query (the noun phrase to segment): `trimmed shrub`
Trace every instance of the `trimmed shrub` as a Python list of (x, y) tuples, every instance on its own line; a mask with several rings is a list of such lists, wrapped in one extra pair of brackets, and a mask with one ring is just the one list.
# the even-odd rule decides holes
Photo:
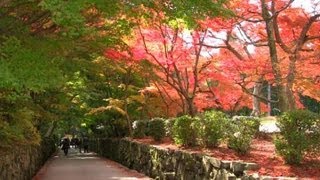
[(175, 121), (175, 119), (173, 118), (169, 119), (166, 119), (165, 122), (165, 129), (166, 133), (165, 131), (167, 137), (169, 137), (173, 139), (173, 128)]
[(197, 135), (196, 137), (196, 132), (194, 126), (194, 121), (200, 120), (199, 119), (190, 117), (191, 116), (184, 115), (186, 116), (183, 116), (176, 118), (173, 128), (174, 138), (175, 143), (178, 144), (186, 146), (192, 146), (196, 145)]
[(196, 123), (197, 133), (201, 141), (201, 144), (207, 147), (216, 147), (218, 146), (220, 142), (225, 136), (228, 120), (228, 119), (225, 113), (217, 111), (208, 111), (204, 113), (204, 115), (199, 119), (201, 120), (194, 122)]
[(149, 122), (149, 135), (152, 136), (155, 141), (161, 141), (162, 138), (165, 137), (165, 132), (166, 134), (165, 127), (165, 123), (164, 119), (160, 118), (155, 118), (150, 121)]
[(148, 127), (148, 121), (146, 120), (138, 120), (134, 121), (132, 126), (133, 130), (133, 137), (138, 138), (142, 138), (146, 136), (147, 135)]
[(277, 125), (280, 130), (280, 134), (275, 141), (275, 144), (277, 153), (281, 155), (285, 159), (286, 163), (291, 164), (300, 164), (302, 159), (305, 152), (315, 152), (320, 150), (316, 147), (319, 147), (320, 124), (318, 115), (309, 111), (305, 110), (294, 110), (296, 111), (285, 112), (278, 120)]
[[(251, 131), (252, 134), (256, 135), (259, 131), (260, 123), (260, 119), (258, 117), (250, 116), (235, 116), (233, 117), (232, 118), (232, 123), (237, 124), (242, 124), (249, 127), (248, 128), (247, 130)], [(243, 122), (244, 121), (246, 122)]]
[(258, 131), (259, 129), (260, 123), (258, 118), (247, 116), (237, 116), (239, 117), (233, 118), (230, 122), (229, 126), (228, 143), (228, 147), (235, 150), (237, 153), (242, 154), (246, 154), (250, 149), (251, 142), (254, 137)]

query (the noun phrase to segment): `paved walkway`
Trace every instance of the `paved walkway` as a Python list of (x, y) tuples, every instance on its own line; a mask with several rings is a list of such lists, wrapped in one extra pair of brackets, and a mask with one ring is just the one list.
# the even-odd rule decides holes
[(147, 180), (149, 178), (132, 170), (130, 170), (119, 164), (109, 160), (97, 157), (94, 153), (80, 153), (74, 149), (70, 149), (69, 155), (65, 157), (61, 150), (56, 156), (55, 156), (47, 162), (44, 166), (32, 180), (135, 180), (139, 179)]

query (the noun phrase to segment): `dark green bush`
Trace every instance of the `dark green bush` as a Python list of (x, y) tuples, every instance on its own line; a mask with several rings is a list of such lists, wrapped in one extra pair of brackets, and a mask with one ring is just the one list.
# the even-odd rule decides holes
[(169, 119), (166, 119), (165, 122), (165, 126), (166, 136), (172, 138), (173, 140), (173, 128), (175, 121), (175, 119), (173, 118)]
[(152, 136), (155, 141), (161, 141), (162, 138), (165, 137), (165, 132), (166, 134), (165, 127), (165, 120), (161, 118), (155, 118), (150, 121), (149, 122), (149, 135)]
[(148, 121), (146, 120), (137, 120), (135, 121), (134, 121), (132, 126), (133, 128), (133, 136), (136, 138), (142, 138), (146, 136), (148, 131)]
[(207, 147), (217, 147), (224, 136), (227, 130), (226, 131), (228, 120), (227, 116), (223, 112), (215, 111), (208, 111), (204, 113), (204, 114), (200, 119), (199, 121), (196, 121), (196, 126), (197, 132), (202, 144)]
[(319, 141), (320, 129), (319, 116), (316, 114), (306, 110), (294, 110), (296, 111), (285, 112), (278, 120), (277, 125), (280, 130), (280, 134), (275, 141), (276, 149), (279, 154), (285, 159), (286, 163), (291, 164), (300, 164), (303, 157), (304, 153), (309, 152), (314, 152), (319, 151), (318, 147), (320, 142)]
[(236, 151), (240, 154), (246, 154), (250, 149), (251, 142), (254, 137), (255, 136), (259, 129), (260, 123), (258, 118), (247, 116), (237, 116), (239, 117), (235, 117), (230, 121), (228, 131), (228, 147), (235, 150)]
[(196, 145), (196, 142), (197, 138), (195, 129), (194, 125), (194, 121), (200, 120), (197, 118), (193, 118), (189, 116), (185, 115), (187, 116), (183, 116), (176, 118), (173, 128), (174, 138), (175, 143), (178, 144), (186, 146), (192, 146)]

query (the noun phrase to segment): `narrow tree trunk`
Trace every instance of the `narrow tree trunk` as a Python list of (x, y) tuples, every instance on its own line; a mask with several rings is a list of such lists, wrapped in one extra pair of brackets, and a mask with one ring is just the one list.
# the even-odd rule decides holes
[(56, 126), (56, 121), (55, 121), (51, 123), (50, 126), (45, 135), (45, 137), (50, 137), (53, 133), (54, 130)]
[(132, 137), (133, 136), (133, 132), (132, 127), (131, 120), (128, 113), (127, 106), (127, 101), (125, 104), (125, 108), (126, 116), (125, 114), (127, 123), (129, 134), (129, 136)]
[(129, 70), (128, 68), (127, 73), (125, 77), (125, 90), (124, 88), (125, 93), (124, 106), (125, 116), (127, 123), (128, 130), (129, 132), (129, 136), (132, 137), (133, 135), (133, 133), (131, 121), (128, 110), (128, 101), (127, 103), (129, 95), (128, 88), (130, 80), (131, 74), (131, 69), (129, 66)]
[(268, 98), (268, 116), (271, 116), (272, 109), (271, 104), (271, 86), (269, 83), (267, 88)]
[(262, 82), (258, 81), (260, 82), (256, 82), (254, 86), (253, 95), (253, 109), (250, 115), (253, 116), (260, 116), (261, 112), (261, 107), (260, 103), (261, 103), (260, 99), (258, 98), (261, 94), (262, 86)]

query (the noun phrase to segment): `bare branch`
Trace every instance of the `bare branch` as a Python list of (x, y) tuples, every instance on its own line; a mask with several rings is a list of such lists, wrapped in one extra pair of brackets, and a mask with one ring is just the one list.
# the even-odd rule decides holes
[(276, 100), (269, 100), (268, 98), (254, 94), (254, 93), (249, 91), (244, 85), (240, 83), (235, 83), (237, 84), (241, 87), (244, 92), (255, 97), (260, 99), (266, 102), (275, 103), (279, 102), (277, 101), (279, 100), (274, 101)]
[(257, 20), (253, 19), (250, 19), (250, 16), (249, 18), (245, 18), (241, 16), (235, 16), (238, 18), (244, 21), (245, 21), (253, 23), (257, 23), (265, 21), (261, 19), (255, 19)]
[(302, 30), (297, 41), (294, 52), (297, 53), (303, 46), (303, 45), (305, 42), (307, 38), (307, 34), (309, 30), (312, 25), (320, 16), (320, 14), (315, 14), (317, 15), (311, 16), (309, 20), (305, 25)]
[(284, 43), (280, 35), (280, 34), (278, 23), (278, 19), (277, 21), (279, 13), (289, 7), (289, 6), (293, 1), (294, 0), (290, 0), (290, 2), (280, 10), (278, 11), (275, 10), (274, 4), (274, 0), (271, 2), (273, 2), (272, 9), (273, 17), (272, 15), (273, 21), (273, 28), (276, 42), (277, 42), (284, 51), (288, 53), (292, 53), (291, 49)]

